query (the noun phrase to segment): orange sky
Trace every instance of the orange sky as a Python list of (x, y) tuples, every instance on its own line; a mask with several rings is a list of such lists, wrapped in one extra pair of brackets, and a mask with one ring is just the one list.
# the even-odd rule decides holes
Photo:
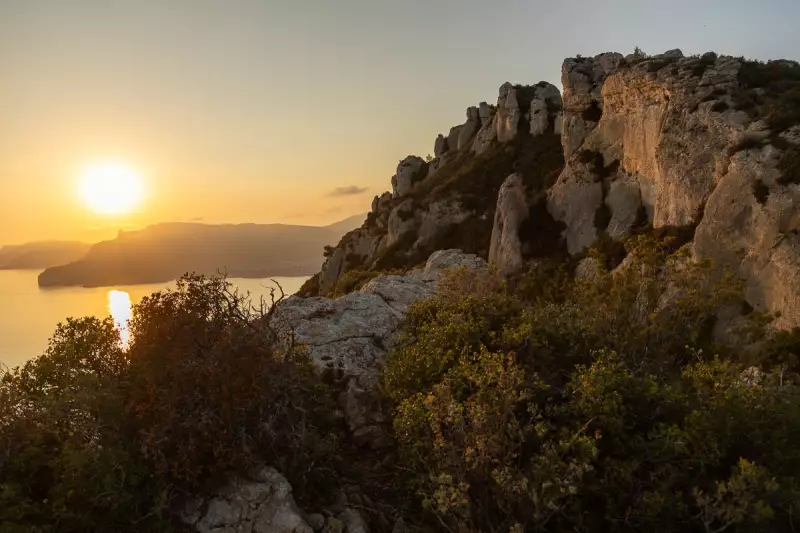
[[(800, 18), (800, 4), (786, 0), (744, 2), (733, 12), (729, 0), (642, 3), (634, 0), (550, 2), (534, 0), (410, 0), (405, 2), (371, 0), (1, 0), (0, 13), (0, 245), (43, 239), (79, 239), (93, 241), (113, 236), (117, 230), (165, 221), (328, 223), (368, 210), (372, 196), (387, 190), (397, 162), (408, 154), (428, 155), (437, 134), (464, 120), (464, 109), (485, 99), (493, 103), (502, 82), (536, 83), (542, 79), (558, 84), (561, 60), (569, 55), (632, 50), (636, 44), (652, 54), (680, 46), (687, 54), (710, 50), (751, 57), (799, 57), (800, 47), (793, 24)], [(145, 175), (148, 196), (139, 213), (117, 218), (93, 215), (77, 200), (80, 169), (93, 161), (110, 157), (128, 161)], [(367, 189), (359, 195), (332, 196), (330, 191), (349, 185)]]

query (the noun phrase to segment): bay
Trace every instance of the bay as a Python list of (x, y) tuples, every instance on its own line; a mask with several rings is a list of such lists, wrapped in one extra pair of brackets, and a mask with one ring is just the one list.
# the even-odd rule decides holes
[[(131, 307), (143, 298), (157, 291), (176, 286), (172, 283), (96, 288), (71, 287), (52, 289), (39, 289), (37, 281), (39, 271), (0, 271), (0, 365), (13, 367), (41, 354), (45, 348), (58, 323), (63, 322), (69, 317), (97, 316), (101, 318), (112, 316), (120, 328), (123, 338), (127, 335), (124, 326), (131, 313)], [(241, 279), (231, 278), (231, 283), (241, 291), (249, 291), (254, 303), (258, 303), (262, 297), (269, 299), (270, 289), (276, 286), (270, 279)], [(280, 284), (287, 296), (296, 292), (309, 277), (277, 277), (273, 279)]]

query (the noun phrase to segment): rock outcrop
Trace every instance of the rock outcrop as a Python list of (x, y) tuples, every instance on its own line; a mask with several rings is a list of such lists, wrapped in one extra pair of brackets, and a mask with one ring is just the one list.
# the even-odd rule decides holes
[[(649, 224), (653, 227), (695, 228), (694, 255), (732, 267), (745, 281), (748, 303), (763, 311), (781, 312), (776, 327), (800, 326), (800, 298), (797, 291), (800, 273), (800, 186), (780, 180), (779, 163), (782, 153), (770, 140), (786, 132), (771, 131), (766, 123), (755, 119), (739, 101), (749, 88), (742, 84), (740, 70), (754, 67), (737, 58), (707, 54), (701, 57), (685, 57), (676, 49), (660, 56), (627, 59), (622, 63), (620, 54), (602, 54), (594, 58), (566, 60), (563, 68), (564, 100), (562, 141), (568, 164), (549, 193), (548, 207), (553, 217), (566, 224), (566, 239), (570, 253), (577, 253), (594, 244), (602, 233), (616, 240), (627, 236), (635, 225)], [(754, 93), (764, 98), (766, 88)]]
[(503, 275), (513, 274), (521, 269), (523, 265), (522, 244), (519, 234), (520, 227), (528, 217), (528, 208), (523, 181), (519, 174), (513, 174), (506, 179), (499, 191), (489, 252), (489, 263)]
[(233, 478), (230, 482), (205, 500), (194, 498), (186, 498), (177, 514), (183, 522), (199, 533), (313, 533), (313, 529), (304, 519), (292, 495), (292, 487), (286, 479), (273, 468), (265, 467), (257, 471), (252, 479)]
[(419, 171), (425, 164), (424, 160), (417, 156), (409, 155), (398, 164), (395, 176), (392, 177), (391, 182), (393, 189), (393, 194), (399, 196), (406, 195), (412, 188)]
[(306, 346), (313, 362), (321, 373), (336, 373), (343, 382), (344, 391), (341, 401), (348, 426), (357, 438), (363, 438), (365, 445), (380, 447), (386, 437), (379, 426), (384, 422), (382, 413), (376, 409), (373, 394), (385, 356), (392, 344), (392, 335), (412, 302), (434, 295), (437, 280), (443, 271), (454, 268), (486, 269), (486, 263), (481, 258), (455, 250), (441, 250), (431, 255), (424, 267), (405, 276), (393, 275), (381, 275), (367, 283), (363, 288), (337, 299), (291, 297), (278, 305), (270, 322), (287, 345), (300, 343)]

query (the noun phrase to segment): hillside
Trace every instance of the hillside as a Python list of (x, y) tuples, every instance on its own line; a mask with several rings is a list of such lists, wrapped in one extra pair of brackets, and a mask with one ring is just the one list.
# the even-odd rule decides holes
[(530, 86), (505, 84), (500, 88), (496, 107), (485, 102), (466, 110), (466, 122), (437, 137), (432, 162), (411, 155), (399, 162), (391, 191), (373, 199), (372, 210), (363, 226), (345, 235), (335, 248), (327, 250), (323, 269), (300, 290), (304, 295), (327, 295), (343, 292), (340, 287), (387, 269), (409, 269), (421, 264), (435, 249), (456, 248), (487, 258), (506, 275), (518, 273), (542, 260), (568, 260), (573, 266), (597, 249), (606, 252), (611, 267), (625, 260), (625, 241), (633, 235), (669, 236), (696, 260), (713, 260), (720, 270), (729, 269), (742, 280), (748, 304), (758, 311), (777, 313), (779, 327), (800, 326), (800, 185), (800, 68), (796, 62), (784, 60), (762, 63), (712, 53), (685, 58), (679, 49), (655, 56), (611, 53), (565, 60), (562, 68), (563, 98), (557, 88), (545, 82)]
[(569, 58), (562, 65), (563, 94), (550, 84), (502, 84), (496, 103), (467, 108), (466, 122), (437, 137), (431, 161), (411, 155), (400, 161), (389, 192), (374, 198), (368, 219), (333, 243), (331, 228), (161, 225), (93, 247), (85, 261), (50, 271), (68, 277), (120, 277), (155, 264), (190, 262), (210, 268), (218, 255), (257, 265), (299, 265), (314, 242), (326, 261), (300, 292), (266, 309), (255, 309), (219, 277), (189, 277), (133, 307), (129, 345), (123, 345), (112, 320), (78, 319), (59, 326), (45, 355), (0, 380), (0, 531), (179, 531), (248, 533), (573, 532), (794, 533), (800, 510), (800, 206), (800, 64), (784, 60), (762, 63), (711, 53), (686, 58), (678, 49), (652, 57), (637, 52)]
[(172, 223), (155, 225), (139, 231), (121, 232), (115, 239), (95, 244), (80, 260), (45, 270), (38, 278), (41, 287), (69, 286), (108, 286), (164, 282), (176, 279), (185, 273), (213, 274), (223, 271), (232, 277), (257, 278), (273, 276), (296, 276), (309, 275), (319, 268), (323, 248), (339, 239), (343, 231), (360, 223), (363, 218), (354, 217), (330, 226), (320, 227), (274, 224), (211, 225), (186, 223)]
[(91, 246), (90, 244), (75, 242), (47, 241), (0, 247), (0, 270), (29, 270), (44, 269), (55, 266), (66, 264), (80, 259), (87, 253)]

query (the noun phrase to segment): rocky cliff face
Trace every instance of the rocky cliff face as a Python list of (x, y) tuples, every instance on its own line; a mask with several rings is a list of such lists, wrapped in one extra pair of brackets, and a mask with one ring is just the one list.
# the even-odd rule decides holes
[[(363, 448), (380, 449), (391, 439), (376, 390), (384, 360), (397, 327), (413, 302), (432, 296), (441, 273), (450, 268), (486, 269), (485, 257), (500, 274), (512, 276), (541, 258), (575, 256), (575, 277), (595, 278), (601, 265), (593, 256), (582, 257), (589, 247), (622, 241), (632, 234), (671, 235), (697, 259), (712, 258), (721, 268), (729, 267), (745, 281), (747, 301), (757, 309), (781, 314), (775, 325), (786, 329), (800, 324), (800, 65), (784, 61), (760, 64), (714, 54), (686, 58), (677, 50), (653, 57), (607, 53), (590, 58), (567, 59), (562, 66), (563, 101), (556, 87), (543, 82), (533, 86), (502, 85), (495, 107), (484, 103), (466, 110), (466, 122), (435, 138), (433, 160), (410, 156), (399, 162), (390, 191), (374, 198), (367, 221), (328, 250), (323, 270), (295, 296), (279, 304), (270, 320), (285, 342), (305, 344), (318, 370), (340, 386), (339, 406), (354, 443)], [(236, 479), (205, 501), (189, 501), (180, 516), (197, 531), (296, 531), (367, 532), (371, 518), (389, 531), (389, 519), (379, 514), (363, 517), (347, 503), (363, 502), (364, 496), (342, 497), (323, 514), (305, 515), (294, 503), (288, 483), (276, 472), (267, 468), (252, 480)], [(335, 291), (356, 272), (368, 270), (384, 272), (356, 291)], [(393, 531), (406, 531), (400, 519)], [(322, 296), (344, 292), (337, 300)], [(385, 272), (400, 268), (405, 276)], [(668, 291), (660, 299), (669, 305)]]
[(787, 83), (800, 83), (800, 67), (789, 62), (759, 65), (735, 58), (712, 54), (688, 58), (676, 51), (649, 58), (623, 57), (618, 54), (604, 54), (591, 58), (565, 60), (563, 68), (564, 102), (562, 141), (567, 159), (565, 168), (548, 194), (548, 209), (553, 216), (566, 225), (565, 235), (569, 252), (577, 255), (604, 235), (618, 241), (639, 227), (683, 229), (692, 244), (695, 258), (712, 258), (721, 266), (729, 266), (745, 280), (747, 301), (757, 309), (782, 313), (776, 325), (782, 327), (800, 325), (800, 199), (797, 177), (783, 175), (781, 169), (795, 149), (797, 125), (787, 120)]
[(439, 134), (434, 143), (434, 158), (429, 162), (412, 155), (399, 162), (395, 176), (391, 177), (392, 192), (374, 198), (371, 211), (364, 225), (344, 236), (335, 248), (331, 249), (321, 271), (312, 282), (301, 290), (301, 294), (310, 296), (330, 294), (344, 274), (354, 270), (381, 270), (411, 267), (422, 263), (434, 251), (446, 248), (457, 248), (487, 257), (497, 193), (504, 178), (515, 171), (519, 172), (531, 195), (544, 190), (552, 183), (564, 163), (555, 133), (556, 119), (561, 107), (561, 97), (558, 88), (544, 81), (532, 86), (504, 84), (500, 88), (496, 107), (483, 102), (466, 110), (466, 122), (450, 129), (447, 135)]

